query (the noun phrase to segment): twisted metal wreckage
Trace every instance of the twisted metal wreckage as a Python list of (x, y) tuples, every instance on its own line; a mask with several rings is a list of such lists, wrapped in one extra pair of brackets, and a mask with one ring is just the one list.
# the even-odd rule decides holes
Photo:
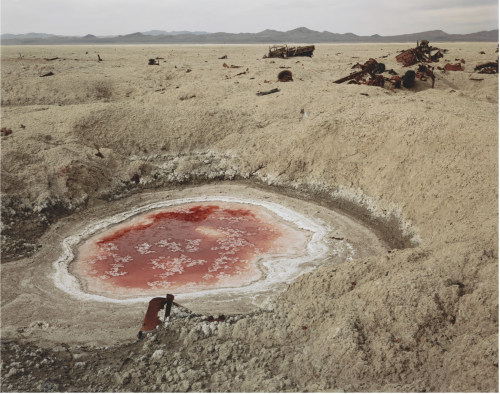
[(299, 47), (301, 46), (293, 47), (288, 47), (288, 45), (276, 45), (269, 47), (269, 53), (262, 58), (281, 58), (286, 59), (290, 57), (303, 56), (312, 57), (315, 49), (314, 45)]
[[(339, 84), (350, 80), (349, 84), (364, 84), (374, 86), (384, 87), (386, 82), (392, 83), (391, 91), (395, 88), (401, 88), (401, 85), (406, 88), (410, 88), (414, 86), (415, 77), (425, 82), (429, 76), (432, 80), (431, 88), (434, 88), (435, 77), (433, 72), (434, 67), (428, 66), (424, 64), (419, 64), (416, 71), (408, 70), (402, 78), (393, 70), (387, 70), (393, 76), (389, 78), (379, 75), (386, 71), (384, 63), (378, 63), (375, 59), (371, 58), (362, 65), (358, 63), (351, 68), (359, 68), (362, 70), (354, 73), (333, 82)], [(397, 61), (403, 63), (404, 68), (418, 63), (427, 63), (438, 62), (439, 60), (447, 50), (442, 50), (438, 48), (429, 46), (428, 40), (422, 40), (419, 45), (417, 41), (417, 47), (404, 51), (396, 57)], [(367, 75), (371, 78), (366, 79)], [(434, 55), (431, 53), (437, 51)]]

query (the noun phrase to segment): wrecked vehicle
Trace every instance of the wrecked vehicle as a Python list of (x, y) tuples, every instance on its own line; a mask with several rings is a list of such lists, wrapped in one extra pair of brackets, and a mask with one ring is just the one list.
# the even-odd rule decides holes
[(262, 58), (281, 58), (286, 59), (290, 57), (303, 56), (312, 57), (315, 49), (315, 45), (306, 46), (298, 47), (300, 46), (294, 47), (288, 47), (288, 45), (283, 45), (279, 46), (275, 45), (269, 48), (269, 53)]
[(361, 68), (361, 71), (355, 72), (347, 76), (333, 82), (339, 84), (348, 81), (355, 81), (349, 83), (356, 83), (365, 82), (364, 77), (368, 75), (371, 75), (371, 80), (375, 80), (376, 78), (375, 74), (380, 73), (380, 69), (381, 70), (385, 71), (385, 66), (383, 63), (379, 63), (374, 59), (370, 58), (367, 62), (362, 65), (358, 63), (351, 68)]
[[(423, 62), (427, 63), (438, 62), (440, 58), (444, 57), (443, 52), (446, 54), (447, 50), (443, 50), (436, 47), (429, 46), (429, 41), (423, 39), (419, 44), (417, 40), (416, 48), (409, 49), (399, 54), (396, 58), (397, 61), (404, 64), (402, 65), (406, 67), (414, 65), (414, 64)], [(437, 51), (435, 54), (431, 53)]]
[[(400, 81), (399, 77), (386, 78), (381, 75), (375, 75), (380, 74), (385, 71), (385, 65), (382, 63), (378, 63), (375, 59), (371, 58), (366, 62), (362, 66), (359, 62), (350, 69), (361, 68), (361, 71), (355, 72), (350, 74), (350, 75), (340, 79), (333, 82), (339, 84), (344, 82), (349, 81), (349, 84), (365, 84), (371, 86), (375, 86), (384, 87), (386, 81), (392, 83), (394, 87), (400, 87)], [(365, 77), (369, 75), (370, 79), (366, 80)]]
[[(365, 84), (371, 86), (375, 86), (384, 87), (386, 81), (392, 84), (392, 88), (388, 89), (401, 88), (401, 85), (406, 88), (410, 88), (414, 86), (415, 77), (425, 82), (427, 76), (432, 79), (432, 89), (434, 86), (435, 77), (433, 72), (434, 68), (423, 65), (420, 65), (417, 72), (409, 69), (401, 79), (393, 69), (386, 71), (394, 76), (390, 78), (385, 77), (382, 75), (375, 75), (385, 73), (385, 66), (383, 63), (379, 63), (374, 59), (370, 58), (367, 62), (362, 65), (358, 63), (351, 68), (361, 68), (361, 71), (355, 72), (347, 76), (333, 82), (334, 83), (338, 84), (349, 81), (349, 84)], [(370, 76), (368, 80), (365, 77)]]
[(496, 62), (489, 62), (477, 65), (474, 69), (474, 71), (478, 71), (478, 73), (483, 74), (496, 74), (498, 73), (499, 65), (498, 61)]
[[(404, 85), (404, 79), (401, 79), (394, 70), (388, 70), (394, 76), (388, 79), (382, 75), (375, 75), (385, 73), (385, 66), (383, 63), (379, 63), (371, 57), (367, 62), (362, 65), (358, 63), (351, 68), (361, 68), (361, 71), (355, 72), (347, 76), (333, 82), (334, 83), (338, 84), (349, 81), (349, 84), (365, 84), (371, 86), (375, 86), (384, 87), (386, 81), (392, 84), (392, 88), (400, 88), (402, 81)], [(364, 77), (371, 76), (368, 80)]]

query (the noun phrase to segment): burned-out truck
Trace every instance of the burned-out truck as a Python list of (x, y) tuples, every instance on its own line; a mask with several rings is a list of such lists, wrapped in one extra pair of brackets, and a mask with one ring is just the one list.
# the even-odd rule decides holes
[(304, 46), (288, 47), (288, 45), (276, 45), (269, 47), (269, 52), (262, 58), (281, 58), (286, 59), (290, 57), (303, 56), (312, 57), (315, 49), (315, 45)]

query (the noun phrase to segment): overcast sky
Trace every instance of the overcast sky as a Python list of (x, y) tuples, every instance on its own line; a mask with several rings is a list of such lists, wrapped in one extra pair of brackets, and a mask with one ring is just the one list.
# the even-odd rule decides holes
[(245, 32), (255, 33), (267, 29), (285, 31), (300, 27), (306, 27), (313, 30), (340, 33), (350, 32), (359, 35), (394, 35), (433, 30), (442, 30), (448, 33), (468, 33), (498, 29), (499, 0), (287, 0), (55, 0), (1, 0), (1, 33), (21, 34), (31, 32), (65, 35), (109, 35), (128, 34), (140, 31), (156, 30), (177, 31), (181, 30), (236, 33)]

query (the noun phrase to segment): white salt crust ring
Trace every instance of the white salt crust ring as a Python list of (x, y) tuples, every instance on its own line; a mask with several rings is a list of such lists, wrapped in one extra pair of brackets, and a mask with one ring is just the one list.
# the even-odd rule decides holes
[(206, 290), (190, 293), (176, 295), (176, 299), (181, 301), (216, 295), (223, 295), (227, 297), (235, 297), (250, 296), (259, 293), (272, 291), (277, 283), (289, 283), (304, 273), (316, 269), (312, 267), (308, 270), (302, 270), (300, 266), (311, 261), (324, 257), (329, 248), (323, 242), (328, 230), (314, 221), (290, 209), (275, 203), (237, 198), (214, 196), (204, 197), (178, 199), (149, 204), (121, 213), (87, 226), (80, 234), (65, 238), (62, 244), (63, 252), (60, 258), (53, 263), (55, 272), (49, 276), (54, 280), (55, 286), (76, 298), (83, 301), (90, 301), (107, 302), (124, 304), (149, 302), (151, 297), (145, 297), (118, 299), (87, 293), (82, 290), (78, 281), (69, 271), (69, 266), (75, 257), (73, 250), (75, 246), (98, 231), (119, 223), (135, 215), (156, 209), (196, 202), (205, 202), (216, 201), (249, 204), (261, 206), (276, 214), (286, 221), (290, 222), (299, 228), (310, 231), (313, 235), (307, 246), (307, 255), (295, 258), (274, 259), (270, 262), (261, 262), (267, 268), (267, 275), (259, 281), (254, 282), (247, 286)]

